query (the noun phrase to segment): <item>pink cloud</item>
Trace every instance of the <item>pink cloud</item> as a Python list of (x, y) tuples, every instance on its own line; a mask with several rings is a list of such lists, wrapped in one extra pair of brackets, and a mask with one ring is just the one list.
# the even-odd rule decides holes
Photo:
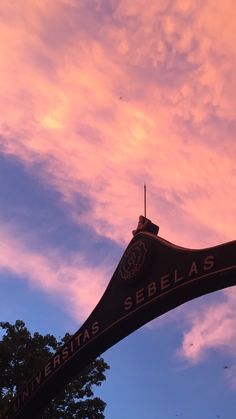
[(221, 302), (216, 302), (207, 305), (203, 304), (200, 306), (198, 311), (190, 309), (187, 314), (189, 326), (183, 337), (181, 347), (177, 352), (179, 356), (186, 360), (191, 364), (197, 364), (206, 360), (210, 356), (212, 351), (218, 351), (231, 356), (234, 361), (231, 361), (230, 368), (226, 372), (226, 377), (233, 388), (236, 388), (235, 374), (236, 362), (236, 332), (235, 328), (236, 316), (235, 308), (236, 292), (234, 288), (230, 288), (224, 291), (224, 300)]
[[(228, 17), (230, 27), (232, 23), (230, 6), (222, 13), (222, 7), (217, 3), (214, 22), (207, 23), (211, 10), (210, 4), (191, 7), (191, 3), (179, 1), (169, 8), (166, 2), (151, 2), (150, 7), (143, 14), (143, 2), (121, 2), (113, 11), (113, 21), (105, 22), (97, 37), (91, 31), (91, 22), (95, 22), (94, 30), (99, 29), (95, 19), (99, 9), (99, 3), (95, 12), (89, 11), (85, 5), (79, 7), (78, 20), (86, 16), (89, 32), (85, 24), (75, 29), (74, 12), (74, 2), (60, 2), (57, 10), (51, 2), (49, 7), (28, 2), (24, 19), (19, 8), (13, 15), (11, 6), (7, 6), (2, 25), (4, 63), (1, 70), (3, 99), (1, 109), (2, 121), (1, 142), (4, 152), (14, 154), (33, 171), (35, 161), (43, 160), (46, 164), (42, 180), (61, 192), (62, 198), (69, 204), (72, 216), (76, 219), (91, 224), (96, 231), (118, 241), (127, 239), (138, 214), (142, 211), (142, 181), (147, 180), (149, 188), (148, 215), (157, 221), (162, 213), (163, 232), (173, 241), (181, 240), (173, 225), (173, 214), (162, 211), (163, 199), (173, 206), (175, 212), (180, 212), (193, 219), (193, 225), (201, 225), (203, 230), (210, 224), (215, 231), (215, 241), (220, 234), (223, 240), (235, 237), (234, 216), (236, 200), (227, 201), (234, 189), (234, 157), (227, 144), (234, 138), (232, 131), (224, 149), (220, 143), (226, 140), (221, 136), (217, 143), (207, 137), (208, 133), (205, 124), (212, 112), (218, 117), (235, 118), (231, 85), (233, 81), (228, 75), (235, 62), (230, 29), (218, 45), (219, 29)], [(91, 200), (91, 211), (86, 217), (81, 215), (76, 208), (74, 198), (78, 192)], [(181, 244), (202, 245), (202, 237), (195, 231), (183, 230)], [(68, 24), (68, 30), (61, 42), (53, 50), (53, 43), (60, 26)], [(190, 123), (196, 130), (182, 136), (179, 126)], [(46, 43), (45, 34), (49, 35), (49, 27), (53, 32)], [(175, 196), (182, 196), (176, 206)], [(131, 16), (136, 26), (128, 23)], [(14, 24), (14, 32), (9, 26), (9, 22)], [(124, 18), (124, 26), (118, 23)], [(221, 49), (223, 56), (220, 60)]]
[(235, 328), (232, 326), (235, 324), (236, 316), (234, 307), (227, 302), (208, 307), (200, 313), (193, 316), (192, 321), (191, 329), (185, 333), (182, 344), (182, 353), (186, 358), (194, 363), (201, 361), (207, 353), (207, 350), (212, 349), (226, 349), (236, 355), (235, 349), (236, 337)]
[(6, 228), (1, 226), (0, 235), (1, 246), (0, 259), (0, 272), (8, 271), (12, 273), (21, 280), (27, 281), (30, 287), (34, 290), (40, 289), (50, 296), (54, 301), (63, 302), (65, 308), (76, 320), (80, 322), (88, 316), (99, 300), (104, 291), (110, 273), (109, 268), (104, 266), (90, 267), (86, 265), (81, 254), (75, 253), (69, 257), (67, 261), (65, 256), (62, 261), (60, 256), (52, 249), (47, 249), (42, 253), (30, 250), (30, 245), (26, 239), (19, 239), (16, 231), (11, 228)]

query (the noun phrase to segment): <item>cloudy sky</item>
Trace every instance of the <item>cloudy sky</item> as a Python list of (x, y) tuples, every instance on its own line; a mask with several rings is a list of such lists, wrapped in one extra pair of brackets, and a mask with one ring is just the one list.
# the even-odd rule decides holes
[[(0, 283), (0, 318), (7, 321), (24, 320), (30, 329), (62, 336), (66, 331), (75, 332), (99, 300), (137, 224), (138, 217), (143, 211), (143, 182), (147, 183), (147, 216), (160, 226), (160, 236), (178, 245), (195, 248), (206, 247), (236, 239), (236, 178), (235, 173), (236, 137), (236, 2), (232, 0), (1, 0), (0, 9)], [(105, 353), (104, 357), (111, 367), (106, 382), (98, 392), (107, 403), (106, 419), (170, 419), (178, 417), (185, 419), (236, 418), (236, 291), (232, 288), (193, 301), (155, 320), (130, 336)]]

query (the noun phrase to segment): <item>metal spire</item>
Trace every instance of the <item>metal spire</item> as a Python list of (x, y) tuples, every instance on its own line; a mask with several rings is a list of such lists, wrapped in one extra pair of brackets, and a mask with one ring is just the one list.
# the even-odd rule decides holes
[(144, 216), (146, 219), (146, 185), (144, 182)]

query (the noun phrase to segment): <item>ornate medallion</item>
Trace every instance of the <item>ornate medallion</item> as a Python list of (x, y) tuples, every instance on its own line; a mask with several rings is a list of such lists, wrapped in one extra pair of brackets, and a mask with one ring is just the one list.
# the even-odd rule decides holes
[(119, 270), (122, 279), (127, 280), (131, 280), (135, 278), (140, 272), (143, 266), (147, 252), (146, 242), (139, 240), (129, 247), (122, 258)]

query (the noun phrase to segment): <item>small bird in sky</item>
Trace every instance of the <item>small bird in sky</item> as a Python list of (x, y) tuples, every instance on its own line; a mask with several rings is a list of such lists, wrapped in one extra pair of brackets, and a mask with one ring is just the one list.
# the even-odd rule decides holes
[(229, 367), (228, 366), (224, 366), (223, 369), (228, 369)]

